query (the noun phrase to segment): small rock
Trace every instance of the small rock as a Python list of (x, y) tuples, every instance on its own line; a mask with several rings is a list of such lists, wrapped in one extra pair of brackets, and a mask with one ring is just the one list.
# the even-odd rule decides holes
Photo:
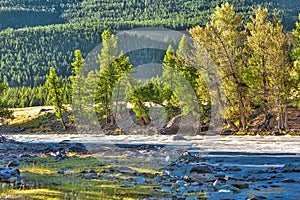
[(226, 180), (222, 178), (218, 178), (218, 179), (214, 181), (213, 186), (217, 188), (226, 184)]
[(285, 165), (282, 169), (282, 172), (287, 173), (296, 172), (300, 172), (300, 165), (290, 164)]
[(201, 188), (199, 187), (190, 186), (186, 187), (187, 192), (190, 193), (194, 193), (201, 192)]
[(178, 188), (177, 192), (181, 194), (184, 194), (188, 192), (186, 188), (185, 187), (182, 187)]
[(82, 174), (86, 174), (90, 172), (89, 171), (85, 169), (86, 170), (81, 171)]
[(227, 171), (232, 172), (237, 172), (242, 171), (239, 167), (235, 166), (228, 168)]
[(180, 187), (184, 187), (186, 183), (187, 182), (179, 180), (177, 181), (176, 181), (175, 185), (176, 183), (176, 186)]
[(185, 137), (178, 135), (176, 135), (172, 137), (172, 140), (175, 141), (179, 141), (186, 140), (186, 138), (183, 138)]
[(163, 187), (161, 190), (161, 192), (166, 192), (171, 193), (172, 192), (171, 188), (167, 187)]
[(292, 183), (297, 182), (293, 179), (289, 178), (285, 179), (281, 182), (288, 183)]
[(262, 196), (257, 196), (253, 197), (250, 197), (245, 200), (263, 200), (268, 199), (266, 197)]
[(201, 160), (202, 159), (198, 157), (193, 155), (192, 154), (188, 152), (183, 152), (185, 153), (181, 154), (177, 160), (179, 162), (187, 163), (194, 162)]
[(220, 187), (218, 192), (233, 193), (235, 194), (240, 192), (240, 189), (235, 187), (231, 185), (224, 185)]
[(187, 199), (185, 200), (199, 200), (199, 197), (195, 196), (190, 196), (185, 198)]
[(57, 173), (60, 174), (65, 174), (65, 172), (62, 168), (61, 170), (58, 170)]
[(261, 174), (266, 173), (262, 170), (249, 170), (248, 173), (251, 174)]
[(123, 184), (122, 187), (132, 187), (133, 185), (134, 184), (127, 183), (125, 184)]
[(146, 182), (145, 178), (141, 176), (137, 176), (136, 179), (136, 183), (139, 184), (144, 184)]
[(193, 181), (199, 181), (208, 182), (212, 182), (216, 180), (216, 177), (212, 174), (208, 173), (204, 174), (193, 173), (190, 175), (190, 179)]
[(194, 167), (190, 170), (190, 174), (194, 173), (203, 174), (209, 173), (211, 174), (213, 172), (211, 168), (207, 165), (201, 165), (203, 166), (198, 166)]
[(235, 187), (240, 189), (244, 189), (249, 188), (249, 184), (244, 182), (238, 181), (230, 181), (230, 184)]
[(176, 194), (178, 195), (174, 196), (174, 199), (179, 200), (185, 200), (186, 199), (184, 195), (182, 194)]
[(20, 165), (20, 162), (17, 160), (13, 160), (9, 162), (6, 166), (7, 167), (16, 167)]

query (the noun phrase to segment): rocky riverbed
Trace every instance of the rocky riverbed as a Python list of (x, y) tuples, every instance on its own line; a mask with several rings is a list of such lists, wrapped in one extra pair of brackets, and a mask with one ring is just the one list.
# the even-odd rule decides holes
[[(80, 135), (60, 135), (50, 137), (45, 135), (10, 135), (9, 139), (18, 139), (23, 142), (8, 141), (0, 143), (0, 159), (3, 166), (0, 170), (0, 181), (7, 182), (14, 182), (20, 187), (26, 180), (22, 180), (22, 173), (18, 173), (18, 166), (31, 157), (54, 157), (58, 162), (70, 152), (81, 154), (91, 153), (95, 158), (114, 157), (105, 164), (112, 166), (104, 172), (100, 172), (88, 170), (79, 172), (76, 176), (94, 179), (116, 180), (122, 187), (136, 187), (147, 186), (156, 187), (157, 192), (163, 194), (163, 199), (198, 199), (202, 196), (208, 199), (300, 199), (300, 137), (276, 137), (272, 136), (266, 137), (244, 137), (222, 136), (203, 137), (197, 136), (192, 138), (188, 136), (181, 136), (177, 138), (162, 136), (141, 136), (137, 137), (123, 136), (114, 137), (110, 136), (88, 136), (79, 143)], [(141, 162), (140, 166), (144, 165), (158, 172), (150, 177), (136, 171), (133, 167), (140, 164), (136, 162), (121, 162), (118, 158), (125, 158)], [(130, 177), (126, 179), (118, 178), (122, 173)], [(57, 173), (67, 173), (68, 169), (60, 169)], [(144, 199), (152, 199), (148, 197)]]

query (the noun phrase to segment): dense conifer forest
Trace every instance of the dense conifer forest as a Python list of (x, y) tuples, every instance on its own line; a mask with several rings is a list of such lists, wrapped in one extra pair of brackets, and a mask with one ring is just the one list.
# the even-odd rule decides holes
[[(0, 77), (6, 81), (10, 87), (35, 86), (39, 86), (45, 82), (45, 76), (48, 70), (49, 66), (54, 66), (57, 70), (58, 75), (64, 77), (71, 75), (70, 64), (72, 57), (72, 53), (76, 49), (81, 49), (84, 55), (101, 42), (101, 32), (105, 29), (109, 29), (113, 31), (120, 30), (129, 29), (137, 27), (150, 26), (163, 27), (178, 30), (186, 30), (195, 25), (205, 25), (214, 9), (218, 5), (225, 2), (218, 0), (210, 1), (206, 0), (200, 1), (196, 0), (182, 1), (169, 1), (153, 2), (148, 0), (138, 1), (133, 0), (129, 1), (84, 0), (84, 1), (73, 0), (51, 1), (34, 1), (6, 0), (0, 2), (0, 14), (1, 18), (0, 25), (0, 50), (1, 54), (0, 73)], [(270, 10), (271, 13), (276, 11), (283, 20), (284, 27), (290, 31), (294, 28), (297, 17), (300, 11), (300, 7), (297, 1), (267, 1), (257, 0), (235, 1), (230, 1), (238, 12), (242, 12), (246, 21), (256, 5), (262, 5)]]
[[(108, 49), (112, 50), (113, 46), (114, 34), (119, 30), (125, 30), (140, 27), (159, 27), (182, 31), (191, 35), (194, 44), (200, 44), (208, 53), (214, 62), (221, 67), (220, 75), (227, 79), (225, 83), (226, 97), (229, 104), (223, 116), (229, 126), (234, 129), (245, 130), (248, 122), (256, 108), (260, 108), (267, 117), (270, 112), (278, 121), (278, 129), (287, 129), (286, 118), (286, 109), (288, 105), (299, 106), (298, 98), (299, 88), (299, 67), (297, 63), (299, 56), (299, 37), (300, 27), (297, 21), (300, 10), (300, 4), (295, 1), (267, 1), (259, 0), (229, 1), (232, 6), (227, 5), (221, 9), (220, 5), (224, 6), (225, 1), (218, 0), (162, 1), (142, 0), (118, 1), (96, 0), (29, 1), (7, 0), (0, 3), (1, 8), (0, 35), (0, 76), (3, 81), (2, 104), (8, 107), (22, 107), (44, 105), (53, 103), (53, 96), (49, 87), (45, 83), (50, 67), (59, 79), (60, 96), (64, 96), (60, 101), (65, 104), (71, 103), (74, 84), (74, 54), (80, 48), (80, 56), (84, 58), (95, 46), (108, 40)], [(98, 82), (96, 99), (98, 115), (109, 123), (114, 123), (114, 117), (109, 104), (112, 93), (112, 89), (124, 72), (138, 64), (148, 63), (144, 59), (156, 59), (155, 61), (180, 72), (183, 77), (187, 79), (197, 95), (199, 106), (205, 121), (212, 101), (199, 71), (191, 66), (181, 53), (183, 46), (174, 49), (171, 45), (166, 52), (158, 51), (151, 52), (155, 58), (141, 56), (154, 50), (149, 49), (117, 55), (100, 55), (99, 60), (103, 56), (111, 56), (115, 59), (112, 66), (108, 65), (108, 71), (96, 71), (88, 76), (89, 81)], [(168, 114), (167, 118), (174, 116), (180, 107), (176, 92), (172, 93), (168, 87), (161, 85), (158, 80), (153, 80), (136, 89), (128, 101), (134, 104), (134, 111), (145, 123), (149, 123), (148, 111), (143, 102), (151, 101), (158, 103), (165, 108)], [(223, 20), (227, 20), (228, 27), (217, 25)], [(230, 19), (221, 18), (225, 9)], [(227, 59), (221, 60), (213, 56), (221, 54)], [(261, 39), (262, 35), (268, 36), (269, 43)], [(256, 87), (264, 88), (261, 94), (256, 92)], [(144, 93), (157, 94), (154, 99)], [(187, 107), (183, 109), (189, 114), (191, 108)], [(162, 76), (166, 76), (168, 72), (164, 71)], [(226, 31), (232, 35), (223, 35)], [(223, 45), (218, 46), (218, 39)], [(184, 37), (181, 44), (186, 42)], [(218, 48), (225, 52), (216, 51)], [(96, 77), (102, 77), (99, 81)], [(276, 59), (276, 64), (272, 63)], [(163, 102), (168, 102), (166, 106)]]

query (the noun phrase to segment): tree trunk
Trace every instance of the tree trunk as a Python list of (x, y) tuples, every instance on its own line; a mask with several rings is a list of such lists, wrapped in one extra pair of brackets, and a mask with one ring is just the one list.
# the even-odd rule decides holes
[(145, 126), (145, 121), (143, 117), (140, 118), (141, 122), (141, 125), (144, 126)]
[(231, 121), (227, 119), (226, 121), (228, 125), (229, 124), (231, 128), (232, 128), (236, 131), (238, 131), (239, 130), (237, 126)]
[(285, 105), (284, 110), (284, 126), (286, 131), (290, 130), (289, 129), (288, 120), (288, 114), (287, 105)]
[(240, 87), (242, 87), (238, 81), (236, 81), (236, 84), (238, 84), (238, 93), (239, 107), (240, 115), (239, 126), (239, 130), (245, 131), (243, 130), (245, 130), (247, 125), (246, 124), (245, 108), (243, 100), (242, 92), (242, 88)]
[(61, 116), (61, 120), (62, 124), (64, 130), (67, 130), (67, 128), (63, 118), (63, 116)]

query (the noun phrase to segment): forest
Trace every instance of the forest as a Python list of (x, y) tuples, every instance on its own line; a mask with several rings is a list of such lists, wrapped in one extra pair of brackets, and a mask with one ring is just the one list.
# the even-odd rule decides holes
[[(23, 107), (55, 104), (60, 111), (57, 116), (63, 120), (63, 104), (72, 104), (72, 95), (78, 95), (81, 102), (95, 100), (97, 114), (103, 124), (110, 125), (115, 123), (115, 117), (110, 104), (114, 86), (135, 66), (137, 58), (141, 58), (141, 54), (147, 54), (151, 51), (116, 55), (117, 50), (114, 45), (118, 42), (114, 35), (115, 30), (144, 26), (160, 26), (172, 28), (177, 30), (186, 29), (190, 35), (194, 44), (192, 50), (187, 44), (186, 37), (182, 38), (177, 49), (171, 45), (166, 52), (156, 52), (157, 62), (161, 61), (164, 67), (162, 74), (163, 79), (175, 81), (179, 80), (170, 76), (170, 69), (177, 71), (188, 81), (197, 97), (197, 106), (200, 112), (199, 120), (204, 124), (210, 120), (209, 112), (212, 104), (224, 105), (224, 109), (219, 114), (231, 129), (244, 131), (249, 128), (249, 122), (259, 114), (263, 114), (265, 119), (258, 129), (263, 130), (274, 129), (268, 126), (272, 117), (277, 121), (276, 130), (289, 130), (287, 106), (299, 106), (299, 66), (300, 44), (300, 24), (292, 20), (298, 7), (292, 2), (281, 3), (276, 1), (268, 2), (255, 2), (261, 5), (255, 8), (256, 3), (251, 1), (234, 1), (212, 9), (215, 5), (219, 5), (220, 1), (211, 1), (207, 10), (203, 1), (179, 3), (183, 8), (171, 1), (163, 2), (169, 4), (160, 9), (150, 2), (135, 2), (110, 3), (103, 1), (85, 1), (78, 3), (67, 1), (59, 6), (50, 4), (53, 10), (65, 8), (61, 17), (70, 23), (14, 29), (9, 28), (0, 32), (1, 59), (2, 97), (2, 107)], [(144, 102), (153, 102), (163, 107), (167, 115), (168, 120), (177, 115), (180, 109), (186, 115), (194, 110), (187, 104), (180, 105), (178, 97), (180, 91), (172, 90), (171, 85), (161, 83), (159, 79), (154, 78), (143, 84), (135, 80), (131, 81), (125, 91), (131, 91), (130, 96), (123, 95), (134, 106), (133, 110), (144, 126), (150, 123), (149, 109)], [(213, 96), (207, 85), (207, 81), (215, 78), (216, 74), (203, 74), (207, 69), (203, 66), (194, 66), (190, 59), (194, 59), (201, 63), (201, 51), (197, 48), (197, 44), (202, 47), (215, 65), (219, 67), (217, 76), (222, 77), (221, 87), (215, 91), (219, 96)], [(102, 41), (104, 51), (99, 55), (100, 69), (89, 73), (86, 78), (81, 71), (84, 66), (84, 56)], [(97, 82), (96, 97), (76, 93), (76, 88), (86, 86)], [(36, 10), (36, 6), (45, 11), (51, 11), (43, 8), (43, 4), (33, 4), (31, 9)], [(138, 15), (131, 19), (130, 14), (139, 10), (145, 10)], [(109, 15), (119, 7), (124, 12), (116, 12), (121, 16)], [(289, 23), (294, 23), (292, 31), (288, 30), (291, 26), (285, 23), (286, 18)], [(21, 10), (24, 5), (20, 3), (13, 10)], [(175, 16), (179, 8), (183, 17)], [(166, 20), (177, 19), (183, 22), (173, 20), (174, 26)], [(225, 96), (221, 98), (219, 90), (225, 91)], [(151, 15), (145, 15), (147, 9), (151, 10)], [(81, 80), (80, 86), (76, 85), (76, 79)], [(9, 0), (2, 7), (11, 5)], [(191, 56), (187, 59), (186, 52), (190, 52)], [(53, 82), (49, 82), (49, 77), (53, 77)], [(101, 12), (95, 8), (106, 9)], [(11, 116), (8, 112), (4, 117)], [(205, 12), (207, 17), (201, 17)], [(105, 55), (110, 52), (115, 52), (110, 55)], [(154, 59), (149, 57), (140, 59)], [(123, 17), (129, 20), (124, 22)], [(111, 63), (107, 63), (108, 57)]]
[[(125, 30), (140, 27), (163, 27), (175, 30), (186, 30), (196, 25), (205, 25), (216, 6), (226, 1), (218, 0), (211, 1), (207, 0), (199, 1), (194, 0), (184, 1), (164, 1), (154, 3), (148, 0), (138, 1), (98, 1), (86, 0), (82, 1), (74, 0), (52, 1), (34, 1), (6, 0), (0, 2), (0, 14), (1, 18), (0, 25), (0, 53), (1, 57), (0, 68), (0, 77), (8, 83), (9, 87), (35, 87), (44, 84), (45, 80), (45, 76), (48, 70), (49, 66), (55, 67), (59, 76), (63, 77), (67, 77), (71, 75), (71, 70), (72, 53), (77, 49), (81, 49), (84, 56), (101, 42), (101, 32), (108, 29), (115, 33), (118, 30)], [(261, 5), (269, 10), (272, 15), (276, 11), (283, 22), (285, 30), (290, 31), (295, 27), (295, 22), (300, 11), (300, 4), (295, 1), (275, 1), (251, 0), (239, 1), (231, 0), (230, 3), (235, 6), (237, 11), (243, 13), (244, 19), (244, 24), (248, 21), (254, 7)]]

